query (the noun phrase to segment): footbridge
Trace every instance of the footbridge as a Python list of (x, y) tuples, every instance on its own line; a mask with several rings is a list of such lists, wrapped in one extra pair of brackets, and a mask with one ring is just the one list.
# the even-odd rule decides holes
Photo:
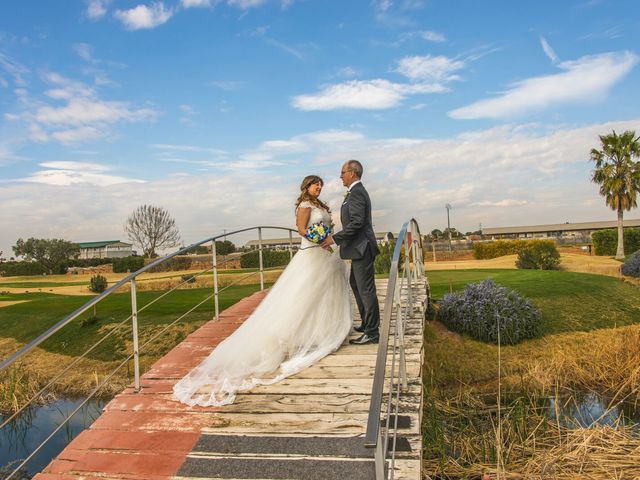
[[(206, 357), (222, 341), (239, 327), (268, 293), (269, 274), (262, 245), (263, 233), (280, 227), (256, 227), (209, 238), (164, 257), (125, 277), (0, 363), (0, 371), (8, 372), (16, 362), (27, 361), (32, 350), (116, 292), (129, 291), (132, 313), (119, 325), (131, 331), (131, 351), (113, 373), (104, 376), (84, 403), (96, 395), (121, 369), (133, 369), (131, 385), (111, 400), (91, 426), (82, 432), (37, 476), (35, 480), (124, 479), (313, 479), (318, 480), (421, 479), (421, 442), (423, 327), (429, 291), (423, 263), (422, 239), (416, 220), (410, 220), (403, 224), (392, 255), (389, 277), (376, 280), (382, 315), (379, 345), (350, 345), (347, 340), (338, 350), (309, 368), (276, 384), (260, 386), (238, 394), (234, 404), (221, 407), (190, 407), (171, 399), (173, 385)], [(216, 240), (249, 231), (258, 231), (258, 268), (247, 275), (260, 276), (260, 289), (220, 312), (220, 297), (234, 282), (220, 282), (223, 263), (216, 251)], [(138, 280), (142, 274), (204, 244), (211, 244), (211, 268), (188, 277), (139, 308)], [(138, 320), (146, 308), (193, 281), (193, 277), (212, 278), (211, 292), (176, 319), (143, 341), (139, 338)], [(140, 357), (146, 346), (206, 303), (213, 304), (213, 317), (142, 372)], [(74, 365), (74, 359), (0, 426), (6, 429), (15, 416), (46, 394)], [(43, 447), (44, 441), (5, 478), (18, 478), (24, 466)], [(88, 356), (103, 338), (77, 359)], [(75, 411), (47, 439), (64, 427)], [(355, 325), (360, 323), (354, 304)], [(295, 254), (290, 242), (289, 255)], [(294, 231), (288, 229), (290, 240)]]

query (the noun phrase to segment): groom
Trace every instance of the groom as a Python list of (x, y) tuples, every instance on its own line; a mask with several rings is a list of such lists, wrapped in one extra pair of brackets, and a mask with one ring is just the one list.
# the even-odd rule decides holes
[(341, 210), (341, 219), (343, 230), (329, 237), (323, 242), (322, 246), (327, 247), (334, 243), (340, 246), (340, 256), (344, 259), (351, 259), (351, 265), (350, 284), (354, 294), (362, 321), (361, 325), (354, 328), (359, 332), (364, 333), (358, 339), (350, 340), (350, 344), (377, 344), (379, 340), (379, 325), (380, 321), (379, 306), (376, 291), (374, 272), (374, 261), (379, 252), (374, 234), (371, 215), (371, 202), (368, 194), (361, 181), (363, 170), (362, 164), (356, 160), (349, 160), (342, 166), (341, 177), (344, 186), (348, 188)]

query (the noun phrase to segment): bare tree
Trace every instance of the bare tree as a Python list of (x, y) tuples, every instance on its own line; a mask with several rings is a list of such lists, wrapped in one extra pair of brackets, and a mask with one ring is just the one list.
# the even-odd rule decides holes
[(130, 240), (142, 247), (144, 255), (152, 258), (157, 256), (157, 250), (170, 247), (174, 247), (178, 245), (180, 240), (180, 235), (174, 220), (171, 216), (168, 211), (161, 207), (145, 204), (137, 208), (127, 219), (124, 226), (125, 232)]

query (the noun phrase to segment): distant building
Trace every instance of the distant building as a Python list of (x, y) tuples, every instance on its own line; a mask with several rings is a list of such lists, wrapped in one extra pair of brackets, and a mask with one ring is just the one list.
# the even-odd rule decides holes
[[(617, 228), (617, 221), (601, 221), (599, 222), (588, 222), (540, 225), (486, 228), (482, 228), (482, 233), (485, 238), (498, 239), (515, 239), (538, 238), (582, 238), (589, 240), (593, 232), (600, 230)], [(623, 220), (624, 228), (640, 227), (640, 219)]]
[[(291, 242), (289, 238), (290, 237), (270, 239), (263, 239), (262, 242), (263, 248), (267, 248), (271, 249), (280, 250), (288, 249), (291, 243), (293, 249), (300, 249), (301, 237), (297, 234), (292, 233)], [(390, 232), (377, 232), (375, 234), (377, 244), (385, 244), (394, 240), (394, 234)], [(252, 249), (257, 249), (259, 245), (259, 240), (250, 240), (245, 244), (245, 248)]]
[(110, 241), (86, 242), (79, 242), (80, 252), (77, 258), (82, 259), (105, 258), (119, 258), (133, 255), (132, 244), (127, 243), (116, 240)]

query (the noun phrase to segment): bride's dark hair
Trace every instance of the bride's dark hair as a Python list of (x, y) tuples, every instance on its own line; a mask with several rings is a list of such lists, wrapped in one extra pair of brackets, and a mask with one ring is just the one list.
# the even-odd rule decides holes
[(322, 187), (324, 183), (321, 177), (314, 175), (309, 175), (304, 178), (300, 186), (301, 193), (296, 202), (296, 210), (302, 202), (307, 201), (316, 206), (330, 212), (330, 209), (328, 205), (318, 198), (315, 198), (309, 194), (309, 187), (316, 183), (320, 183)]

